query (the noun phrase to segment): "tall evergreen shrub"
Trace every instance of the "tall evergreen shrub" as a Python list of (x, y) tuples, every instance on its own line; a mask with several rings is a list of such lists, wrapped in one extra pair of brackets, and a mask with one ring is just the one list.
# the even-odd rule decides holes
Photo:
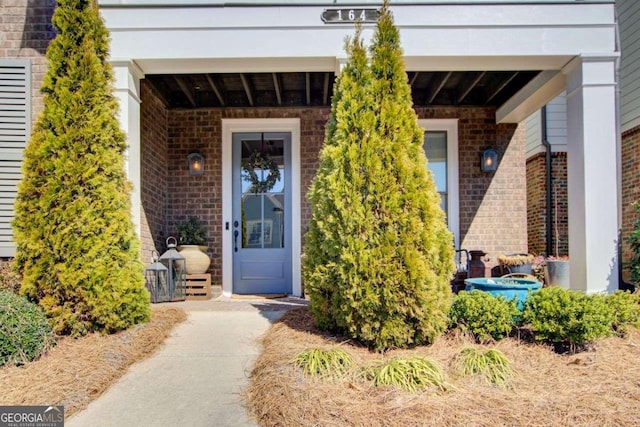
[(373, 40), (370, 61), (360, 38), (360, 31), (345, 45), (349, 60), (338, 80), (324, 146), (320, 156), (320, 167), (311, 187), (309, 198), (313, 213), (305, 245), (304, 278), (313, 313), (320, 327), (339, 330), (379, 350), (428, 343), (445, 330), (451, 297), (449, 283), (453, 270), (452, 236), (447, 228), (434, 181), (428, 169), (423, 149), (423, 131), (419, 128), (403, 63), (399, 37), (387, 4), (384, 4)]
[(52, 320), (55, 330), (60, 333), (82, 335), (93, 330), (112, 332), (149, 319), (149, 296), (144, 286), (138, 241), (130, 215), (130, 185), (126, 178), (124, 166), (125, 137), (116, 118), (118, 107), (112, 92), (112, 69), (108, 62), (109, 37), (95, 2), (91, 0), (59, 0), (52, 21), (58, 33), (47, 49), (48, 69), (43, 82), (44, 109), (36, 124), (24, 156), (23, 179), (19, 186), (13, 226), (17, 250), (16, 255), (17, 267), (24, 276), (21, 292), (39, 303)]

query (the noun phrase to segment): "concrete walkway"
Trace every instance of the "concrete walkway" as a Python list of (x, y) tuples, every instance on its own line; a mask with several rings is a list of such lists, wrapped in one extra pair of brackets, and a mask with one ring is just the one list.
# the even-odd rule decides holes
[(240, 393), (247, 384), (250, 371), (259, 350), (257, 339), (267, 330), (271, 322), (278, 318), (288, 309), (304, 305), (305, 301), (294, 299), (279, 300), (254, 300), (192, 301), (173, 304), (182, 307), (189, 313), (186, 322), (178, 326), (157, 353), (145, 360), (132, 366), (122, 378), (86, 409), (65, 421), (66, 427), (132, 427), (168, 427), (255, 426), (242, 404)]

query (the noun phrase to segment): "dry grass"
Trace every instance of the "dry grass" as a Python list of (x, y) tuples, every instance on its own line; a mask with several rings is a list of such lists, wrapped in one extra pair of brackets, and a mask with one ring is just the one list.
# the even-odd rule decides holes
[[(325, 335), (316, 330), (307, 308), (289, 311), (263, 338), (263, 351), (256, 362), (245, 398), (252, 415), (264, 426), (460, 426), (581, 426), (640, 425), (640, 332), (634, 330), (625, 338), (610, 338), (598, 342), (594, 350), (572, 356), (558, 355), (546, 346), (525, 344), (509, 338), (493, 345), (511, 360), (515, 376), (504, 389), (472, 379), (455, 377), (451, 363), (458, 351), (471, 344), (467, 338), (460, 336), (444, 336), (432, 346), (388, 353), (385, 357), (407, 354), (424, 355), (438, 360), (449, 374), (449, 381), (455, 388), (450, 391), (413, 394), (389, 388), (377, 388), (353, 378), (339, 381), (324, 381), (304, 376), (291, 362), (297, 353), (310, 347), (333, 348), (341, 339)], [(342, 348), (348, 351), (361, 367), (383, 357), (350, 343), (342, 343)]]
[(60, 339), (56, 346), (39, 360), (27, 364), (21, 367), (7, 366), (0, 369), (0, 405), (64, 405), (66, 417), (84, 408), (124, 374), (130, 365), (147, 357), (157, 350), (176, 324), (180, 323), (186, 319), (186, 314), (182, 309), (170, 308), (153, 309), (150, 322), (113, 335), (93, 334), (77, 339), (67, 337)]

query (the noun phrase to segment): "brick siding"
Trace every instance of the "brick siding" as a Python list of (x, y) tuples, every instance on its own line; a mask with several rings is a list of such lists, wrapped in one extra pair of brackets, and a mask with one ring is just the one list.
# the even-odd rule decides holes
[[(143, 159), (143, 171), (143, 187), (152, 184), (154, 188), (143, 188), (143, 207), (147, 233), (153, 234), (153, 242), (160, 251), (164, 250), (165, 235), (175, 234), (175, 225), (186, 220), (191, 215), (197, 215), (203, 220), (209, 231), (208, 253), (212, 260), (210, 271), (214, 282), (221, 283), (222, 235), (221, 165), (222, 143), (222, 118), (301, 118), (301, 236), (306, 230), (312, 213), (305, 196), (318, 167), (318, 155), (324, 139), (325, 126), (329, 115), (329, 108), (282, 108), (165, 110), (147, 85), (143, 84), (141, 106)], [(526, 194), (522, 189), (526, 186), (524, 132), (523, 126), (511, 125), (494, 125), (495, 110), (491, 108), (425, 108), (417, 110), (420, 118), (459, 118), (460, 224), (462, 246), (469, 249), (483, 249), (494, 259), (500, 253), (527, 251), (527, 237)], [(497, 173), (487, 174), (480, 171), (480, 155), (482, 148), (492, 147), (500, 153), (500, 163)], [(202, 152), (205, 158), (205, 172), (203, 176), (189, 176), (187, 168), (186, 155), (195, 150)], [(151, 163), (162, 163), (166, 155), (166, 174)], [(165, 148), (162, 120), (165, 114), (167, 119)], [(162, 179), (166, 179), (166, 197), (164, 191)]]
[[(527, 191), (528, 213), (528, 232), (529, 252), (534, 254), (549, 255), (557, 255), (561, 256), (568, 255), (568, 209), (567, 176), (567, 156), (565, 152), (552, 153), (552, 212), (554, 212), (552, 220), (552, 254), (546, 254), (546, 240), (547, 236), (546, 225), (547, 218), (546, 203), (546, 165), (544, 153), (536, 154), (527, 160)], [(555, 227), (557, 219), (557, 238)]]
[(530, 253), (543, 255), (546, 251), (546, 219), (547, 215), (545, 190), (546, 186), (546, 177), (545, 153), (539, 153), (528, 159), (526, 163), (527, 185), (528, 235), (528, 247)]
[[(484, 250), (491, 263), (495, 263), (499, 254), (527, 251), (527, 203), (524, 189), (526, 185), (525, 156), (525, 131), (524, 124), (495, 124), (495, 108), (464, 108), (442, 107), (440, 108), (421, 108), (417, 110), (419, 117), (424, 119), (447, 118), (459, 118), (459, 171), (460, 235), (461, 247), (471, 250)], [(480, 168), (481, 151), (486, 148), (493, 148), (499, 153), (499, 165), (496, 173), (483, 173)]]
[(624, 269), (624, 279), (628, 281), (629, 277), (627, 266), (632, 257), (633, 253), (628, 243), (628, 239), (631, 232), (638, 217), (633, 206), (634, 202), (640, 202), (640, 125), (622, 134), (622, 250), (622, 257)]
[(161, 254), (165, 249), (165, 242), (167, 235), (167, 212), (168, 188), (167, 184), (168, 176), (168, 110), (147, 82), (143, 80), (141, 84), (141, 97), (143, 101), (140, 114), (141, 120), (141, 205), (141, 230), (142, 258), (146, 265), (152, 261), (152, 253), (155, 249)]

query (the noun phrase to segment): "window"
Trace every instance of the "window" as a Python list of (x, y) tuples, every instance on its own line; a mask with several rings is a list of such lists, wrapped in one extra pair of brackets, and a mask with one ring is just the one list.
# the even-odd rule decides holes
[(441, 207), (445, 213), (448, 213), (447, 198), (447, 135), (447, 131), (426, 131), (424, 139), (423, 148), (428, 160), (428, 167), (433, 174), (437, 189), (441, 199)]
[(446, 214), (448, 227), (455, 237), (455, 245), (459, 248), (459, 213), (458, 168), (458, 119), (426, 119), (419, 121), (419, 125), (425, 130), (423, 147), (428, 160), (428, 166), (433, 174), (437, 189), (441, 197), (441, 207)]

